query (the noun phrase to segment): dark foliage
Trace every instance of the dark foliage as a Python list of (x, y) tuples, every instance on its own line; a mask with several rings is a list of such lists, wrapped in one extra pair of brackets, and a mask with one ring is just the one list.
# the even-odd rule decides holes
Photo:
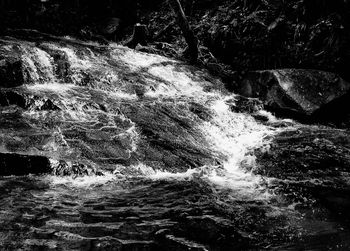
[(104, 33), (106, 28), (113, 31), (113, 25), (118, 26), (121, 24), (114, 18), (122, 19), (122, 25), (127, 26), (131, 25), (138, 21), (139, 11), (140, 8), (147, 8), (157, 2), (149, 0), (145, 1), (131, 0), (128, 1), (116, 0), (26, 0), (0, 0), (0, 24), (1, 28), (22, 28), (37, 29), (46, 32), (63, 35), (69, 34), (76, 35), (84, 35), (84, 32)]
[[(348, 1), (341, 0), (329, 1), (305, 0), (280, 1), (274, 0), (256, 0), (252, 1), (240, 0), (232, 1), (218, 0), (194, 1), (186, 0), (194, 4), (186, 10), (187, 14), (191, 13), (191, 22), (203, 45), (220, 61), (230, 65), (235, 70), (243, 71), (247, 70), (281, 68), (310, 68), (338, 72), (345, 78), (350, 79), (347, 67), (350, 62), (350, 22), (349, 18), (350, 8)], [(159, 23), (166, 25), (170, 23), (172, 19), (165, 8), (159, 10), (153, 15), (144, 17), (151, 26), (156, 34), (159, 29)], [(165, 42), (182, 45), (178, 38), (178, 32), (174, 27), (163, 34), (162, 38)], [(214, 63), (213, 58), (209, 56), (205, 59)]]
[[(337, 72), (345, 78), (350, 80), (350, 72), (348, 68), (350, 61), (350, 2), (346, 0), (249, 0), (182, 0), (182, 4), (189, 19), (190, 23), (201, 42), (201, 59), (205, 64), (221, 68), (223, 63), (238, 71), (278, 68), (310, 68)], [(151, 36), (158, 42), (156, 51), (165, 50), (168, 55), (176, 55), (180, 48), (184, 49), (186, 45), (179, 29), (174, 21), (175, 17), (165, 0), (138, 0), (122, 1), (102, 0), (98, 1), (92, 0), (38, 0), (34, 1), (24, 0), (0, 0), (0, 29), (11, 28), (30, 28), (61, 35), (72, 35), (88, 39), (95, 39), (102, 36), (109, 40), (121, 40), (132, 34), (133, 25), (138, 21), (148, 25)]]

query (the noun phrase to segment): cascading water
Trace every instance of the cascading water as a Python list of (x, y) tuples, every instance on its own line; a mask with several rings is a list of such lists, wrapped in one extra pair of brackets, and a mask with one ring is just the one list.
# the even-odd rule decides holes
[[(67, 38), (57, 42), (47, 42), (33, 43), (9, 38), (0, 40), (0, 51), (21, 61), (26, 83), (14, 88), (2, 88), (1, 125), (0, 131), (1, 153), (24, 155), (29, 159), (33, 156), (42, 156), (49, 159), (51, 174), (4, 177), (0, 180), (1, 197), (0, 218), (5, 227), (1, 227), (0, 246), (5, 249), (100, 250), (162, 250), (170, 247), (174, 250), (192, 249), (197, 250), (228, 250), (250, 248), (268, 242), (267, 237), (278, 236), (283, 241), (296, 233), (295, 228), (284, 228), (296, 219), (286, 205), (277, 207), (273, 201), (279, 199), (267, 190), (266, 183), (270, 181), (249, 171), (256, 167), (254, 150), (267, 148), (269, 141), (280, 129), (258, 122), (250, 114), (233, 112), (236, 96), (225, 91), (222, 83), (204, 71), (164, 57), (142, 53), (114, 45), (107, 47), (77, 41)], [(266, 227), (274, 220), (274, 229)]]

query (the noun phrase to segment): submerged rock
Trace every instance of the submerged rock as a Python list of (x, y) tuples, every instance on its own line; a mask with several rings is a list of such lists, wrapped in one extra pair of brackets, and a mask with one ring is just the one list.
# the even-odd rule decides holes
[[(342, 79), (336, 74), (314, 70), (281, 69), (279, 70), (273, 70), (249, 72), (243, 80), (239, 91), (241, 95), (262, 99), (267, 107), (282, 114), (295, 117), (310, 117), (320, 113), (336, 100), (345, 95), (350, 89), (350, 84)], [(340, 108), (333, 105), (332, 110), (336, 111)]]

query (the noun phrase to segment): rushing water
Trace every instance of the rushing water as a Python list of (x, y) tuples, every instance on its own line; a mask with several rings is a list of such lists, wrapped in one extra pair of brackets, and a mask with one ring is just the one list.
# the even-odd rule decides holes
[[(226, 91), (222, 83), (204, 71), (167, 58), (139, 52), (115, 45), (105, 47), (90, 43), (84, 43), (67, 38), (54, 42), (40, 41), (36, 43), (9, 38), (0, 40), (0, 53), (4, 59), (15, 58), (21, 60), (27, 83), (16, 88), (2, 88), (2, 94), (9, 101), (1, 106), (0, 131), (1, 153), (49, 157), (53, 172), (39, 175), (13, 176), (0, 178), (1, 201), (0, 206), (0, 248), (11, 250), (221, 250), (279, 248), (284, 249), (291, 248), (305, 236), (314, 235), (315, 228), (334, 229), (338, 233), (342, 227), (337, 223), (320, 223), (312, 227), (310, 222), (295, 206), (294, 202), (287, 200), (271, 186), (274, 180), (254, 173), (256, 165), (255, 151), (267, 152), (274, 135), (298, 126), (293, 122), (285, 120), (289, 127), (274, 126), (279, 120), (264, 111), (259, 112), (269, 120), (264, 123), (257, 121), (251, 114), (234, 112), (237, 96)], [(330, 247), (344, 247), (349, 244), (339, 235), (340, 241), (334, 241)], [(316, 241), (311, 241), (313, 247), (317, 247)]]

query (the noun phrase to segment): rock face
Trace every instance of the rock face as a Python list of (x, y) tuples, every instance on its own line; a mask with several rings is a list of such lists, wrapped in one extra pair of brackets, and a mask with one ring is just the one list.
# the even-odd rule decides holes
[[(299, 116), (314, 116), (320, 113), (331, 104), (348, 92), (350, 88), (350, 84), (335, 74), (331, 73), (314, 70), (281, 69), (281, 70), (258, 71), (248, 73), (242, 82), (239, 92), (245, 96), (263, 99), (266, 107), (278, 112), (287, 112), (288, 115)], [(331, 110), (335, 110), (339, 107), (333, 106)]]

